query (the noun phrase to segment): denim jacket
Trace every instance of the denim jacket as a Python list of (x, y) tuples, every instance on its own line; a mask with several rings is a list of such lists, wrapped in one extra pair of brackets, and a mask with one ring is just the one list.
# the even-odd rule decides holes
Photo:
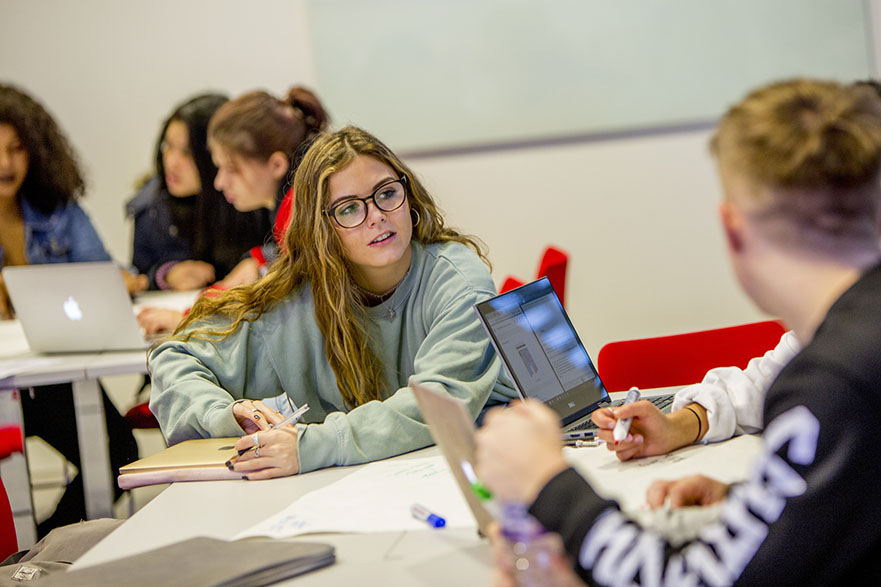
[[(49, 216), (44, 214), (30, 204), (26, 199), (21, 199), (22, 215), (25, 227), (25, 254), (29, 264), (111, 261), (111, 258), (85, 212), (75, 201), (59, 205)], [(0, 265), (5, 253), (0, 246)]]

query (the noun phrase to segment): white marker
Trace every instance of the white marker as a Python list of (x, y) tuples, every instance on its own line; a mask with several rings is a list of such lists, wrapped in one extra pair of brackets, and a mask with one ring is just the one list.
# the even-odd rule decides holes
[[(613, 430), (613, 436), (614, 444), (617, 445), (628, 436), (629, 430), (631, 424), (632, 418), (629, 417), (617, 420)], [(640, 399), (640, 392), (636, 387), (632, 387), (628, 392), (623, 404), (634, 403)]]

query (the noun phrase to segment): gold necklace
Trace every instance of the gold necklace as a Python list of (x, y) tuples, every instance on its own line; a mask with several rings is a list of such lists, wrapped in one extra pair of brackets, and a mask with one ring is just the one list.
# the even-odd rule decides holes
[[(353, 280), (353, 283), (355, 287), (361, 294), (377, 301), (376, 306), (381, 305), (394, 298), (396, 292), (401, 283), (402, 283), (409, 273), (409, 269), (396, 284), (384, 293), (378, 294), (372, 292), (364, 288)], [(391, 319), (395, 317), (397, 308), (396, 306), (388, 307), (387, 318)]]

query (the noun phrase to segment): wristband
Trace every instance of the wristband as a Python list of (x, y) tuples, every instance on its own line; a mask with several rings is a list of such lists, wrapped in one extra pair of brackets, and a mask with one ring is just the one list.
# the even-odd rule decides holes
[(155, 281), (159, 289), (164, 290), (169, 290), (173, 288), (167, 283), (166, 278), (168, 273), (179, 261), (168, 261), (160, 266), (156, 272), (155, 277)]

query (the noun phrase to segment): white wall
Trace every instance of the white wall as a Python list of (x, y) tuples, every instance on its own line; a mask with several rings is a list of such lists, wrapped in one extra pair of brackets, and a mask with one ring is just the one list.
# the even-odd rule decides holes
[[(451, 224), (483, 238), (489, 246), (497, 284), (509, 274), (532, 279), (543, 247), (550, 242), (571, 252), (567, 307), (586, 344), (595, 353), (605, 341), (727, 325), (761, 318), (738, 289), (729, 268), (714, 209), (721, 195), (706, 146), (709, 132), (692, 132), (568, 146), (411, 161), (448, 214)], [(135, 177), (148, 170), (159, 124), (175, 103), (194, 93), (211, 89), (235, 94), (259, 86), (278, 93), (295, 83), (315, 85), (304, 0), (262, 0), (244, 3), (233, 0), (144, 0), (121, 2), (110, 0), (0, 0), (0, 80), (16, 82), (41, 99), (54, 112), (83, 158), (89, 177), (88, 207), (109, 248), (121, 260), (130, 255), (129, 230), (121, 211)], [(881, 15), (874, 10), (872, 28), (881, 31)], [(342, 121), (346, 114), (330, 112)]]
[(413, 166), (440, 200), (455, 226), (481, 237), (489, 246), (498, 284), (510, 273), (522, 279), (533, 279), (543, 247), (551, 242), (571, 253), (565, 304), (588, 349), (597, 349), (607, 341), (738, 323), (759, 317), (737, 289), (727, 261), (714, 212), (720, 193), (706, 146), (708, 133), (687, 133), (640, 139), (455, 158), (413, 161)]
[(258, 0), (250, 3), (233, 0), (78, 0), (0, 0), (0, 80), (17, 84), (38, 99), (56, 117), (82, 159), (88, 183), (85, 205), (111, 253), (119, 260), (131, 259), (131, 229), (124, 220), (124, 203), (132, 194), (134, 180), (151, 170), (155, 145), (161, 123), (175, 106), (194, 94), (216, 90), (233, 96), (257, 87), (279, 94), (295, 83), (314, 83), (302, 0)]

